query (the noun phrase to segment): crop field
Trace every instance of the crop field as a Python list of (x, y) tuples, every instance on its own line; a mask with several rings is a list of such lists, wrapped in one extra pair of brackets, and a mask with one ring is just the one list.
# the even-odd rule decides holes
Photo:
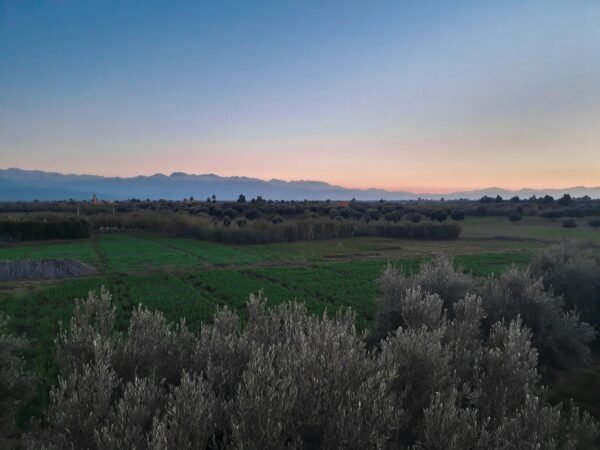
[(525, 239), (556, 241), (574, 239), (588, 240), (600, 243), (600, 231), (587, 225), (588, 219), (571, 219), (577, 224), (577, 228), (562, 228), (563, 219), (547, 219), (539, 217), (524, 217), (520, 222), (511, 222), (505, 217), (470, 217), (461, 224), (463, 231), (461, 237), (469, 239), (476, 239), (480, 238), (487, 239), (492, 238)]
[(564, 238), (596, 239), (600, 233), (586, 228), (562, 229), (558, 223), (529, 220), (514, 225), (503, 218), (469, 218), (464, 223), (463, 237), (450, 241), (423, 241), (381, 238), (357, 238), (258, 245), (236, 246), (148, 233), (100, 233), (87, 240), (65, 241), (48, 241), (0, 246), (0, 260), (63, 258), (76, 259), (96, 267), (98, 273), (92, 277), (42, 281), (16, 281), (0, 283), (0, 310), (10, 316), (10, 330), (31, 340), (27, 353), (28, 367), (43, 375), (45, 382), (30, 411), (37, 411), (44, 402), (48, 386), (56, 375), (51, 349), (60, 323), (68, 324), (76, 298), (84, 298), (89, 291), (105, 286), (111, 291), (117, 312), (117, 328), (125, 331), (132, 309), (140, 304), (163, 312), (169, 321), (176, 322), (184, 318), (188, 327), (194, 331), (211, 319), (217, 308), (227, 307), (239, 311), (244, 319), (244, 308), (249, 294), (261, 292), (271, 305), (292, 300), (303, 302), (309, 311), (319, 315), (350, 307), (355, 312), (357, 329), (367, 329), (375, 316), (377, 291), (376, 279), (389, 262), (406, 271), (416, 270), (422, 262), (440, 253), (449, 254), (461, 269), (477, 276), (494, 276), (512, 264), (527, 265), (536, 250)]
[(504, 217), (467, 218), (463, 224), (463, 238), (450, 241), (425, 241), (379, 238), (357, 238), (242, 246), (235, 246), (147, 233), (112, 233), (98, 234), (87, 240), (71, 241), (52, 241), (0, 246), (0, 259), (75, 258), (96, 267), (99, 275), (89, 278), (35, 282), (16, 282), (0, 283), (0, 309), (12, 316), (14, 329), (34, 337), (52, 338), (58, 319), (68, 320), (75, 298), (85, 296), (89, 290), (105, 285), (110, 289), (123, 318), (132, 305), (142, 304), (164, 312), (171, 321), (184, 317), (190, 326), (197, 327), (203, 321), (209, 320), (218, 305), (242, 310), (249, 294), (261, 291), (274, 303), (296, 299), (304, 302), (311, 311), (321, 313), (325, 310), (334, 311), (341, 307), (352, 307), (357, 315), (357, 326), (366, 327), (373, 318), (377, 276), (389, 262), (410, 270), (417, 268), (420, 262), (441, 253), (453, 256), (456, 264), (475, 275), (484, 276), (500, 272), (512, 264), (527, 264), (537, 249), (563, 238), (600, 239), (600, 232), (584, 226), (574, 229), (563, 229), (558, 222), (545, 219), (527, 218), (517, 223), (511, 223)]
[(56, 319), (68, 320), (75, 298), (85, 296), (88, 291), (106, 285), (113, 293), (116, 304), (123, 314), (138, 303), (163, 311), (171, 321), (185, 317), (189, 325), (196, 327), (203, 321), (209, 320), (218, 305), (242, 310), (249, 293), (261, 290), (272, 303), (295, 299), (305, 302), (308, 308), (316, 313), (350, 306), (355, 310), (359, 327), (366, 327), (373, 318), (377, 276), (388, 262), (409, 270), (415, 269), (419, 263), (440, 253), (451, 255), (458, 266), (478, 276), (497, 274), (512, 264), (527, 264), (537, 249), (563, 238), (600, 239), (600, 232), (589, 228), (563, 229), (558, 222), (530, 217), (518, 223), (508, 222), (505, 217), (467, 218), (463, 224), (463, 238), (450, 241), (425, 241), (379, 238), (358, 238), (242, 246), (235, 246), (147, 233), (114, 233), (98, 234), (87, 240), (73, 241), (52, 241), (0, 246), (0, 259), (75, 258), (96, 267), (99, 275), (90, 278), (37, 282), (29, 281), (0, 283), (0, 309), (13, 317), (14, 329), (34, 337), (47, 333), (48, 340), (56, 330)]
[(42, 259), (61, 258), (74, 259), (93, 264), (98, 264), (98, 256), (88, 241), (80, 241), (78, 242), (40, 242), (30, 245), (23, 245), (4, 247), (0, 247), (0, 259), (7, 260), (32, 259), (37, 260)]
[(377, 277), (389, 262), (410, 271), (416, 269), (421, 262), (439, 253), (448, 253), (463, 270), (482, 276), (500, 272), (512, 264), (527, 264), (535, 250), (547, 244), (546, 236), (565, 232), (576, 238), (580, 229), (567, 230), (531, 221), (515, 225), (502, 218), (470, 218), (464, 222), (464, 238), (452, 241), (424, 241), (378, 238), (357, 238), (245, 246), (235, 246), (147, 233), (113, 233), (99, 234), (88, 240), (41, 242), (0, 246), (0, 259), (73, 258), (95, 266), (99, 272), (96, 277), (39, 282), (31, 281), (0, 283), (0, 309), (11, 316), (13, 329), (36, 340), (36, 351), (43, 355), (43, 350), (54, 338), (59, 320), (68, 321), (76, 298), (84, 297), (88, 292), (104, 285), (112, 291), (120, 322), (125, 323), (132, 306), (139, 304), (164, 312), (169, 320), (176, 321), (183, 317), (192, 329), (211, 318), (216, 308), (225, 306), (242, 311), (249, 294), (262, 291), (272, 304), (296, 299), (305, 303), (310, 311), (320, 314), (327, 309), (330, 313), (342, 307), (351, 307), (357, 315), (357, 327), (363, 328), (368, 326), (374, 315)]

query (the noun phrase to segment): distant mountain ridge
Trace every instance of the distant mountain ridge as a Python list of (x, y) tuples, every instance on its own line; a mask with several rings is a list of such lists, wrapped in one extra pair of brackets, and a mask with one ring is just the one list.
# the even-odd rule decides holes
[(494, 197), (499, 195), (506, 199), (516, 195), (522, 198), (549, 195), (559, 197), (566, 193), (578, 198), (587, 195), (593, 198), (600, 198), (600, 187), (586, 187), (582, 186), (559, 189), (530, 189), (510, 190), (493, 187), (484, 189), (442, 194), (417, 193), (405, 191), (391, 191), (373, 188), (367, 189), (352, 189), (323, 182), (306, 180), (286, 181), (277, 179), (265, 180), (240, 176), (224, 177), (214, 174), (189, 174), (181, 172), (175, 172), (170, 175), (156, 174), (148, 176), (120, 177), (106, 177), (95, 175), (80, 175), (9, 168), (0, 170), (0, 201), (57, 200), (73, 199), (80, 200), (90, 199), (94, 193), (99, 199), (120, 200), (133, 198), (178, 200), (192, 196), (197, 199), (203, 199), (214, 195), (220, 200), (236, 200), (240, 194), (244, 194), (248, 199), (260, 196), (267, 199), (280, 200), (349, 200), (353, 198), (360, 200), (411, 200), (419, 198), (436, 200), (441, 198), (450, 199), (478, 199), (485, 195)]

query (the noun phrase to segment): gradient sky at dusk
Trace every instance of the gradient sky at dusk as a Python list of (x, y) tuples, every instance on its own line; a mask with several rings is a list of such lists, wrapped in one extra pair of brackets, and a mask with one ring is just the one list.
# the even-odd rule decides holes
[(506, 188), (600, 186), (600, 2), (590, 0), (500, 1), (233, 1), (35, 1), (0, 0), (0, 168), (16, 167), (67, 172), (125, 176), (177, 171), (287, 179), (315, 179), (353, 187), (377, 187), (435, 192), (495, 186)]

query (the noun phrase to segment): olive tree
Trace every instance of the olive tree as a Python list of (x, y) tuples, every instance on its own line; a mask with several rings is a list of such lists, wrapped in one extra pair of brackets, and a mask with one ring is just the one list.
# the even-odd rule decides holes
[[(538, 353), (531, 340), (532, 335), (520, 316), (486, 326), (485, 301), (469, 292), (454, 302), (451, 315), (443, 305), (466, 281), (455, 273), (444, 282), (430, 273), (438, 292), (429, 292), (424, 286), (408, 284), (398, 309), (401, 323), (373, 348), (366, 347), (365, 336), (354, 328), (354, 314), (348, 310), (315, 317), (300, 303), (287, 303), (269, 308), (261, 295), (249, 297), (245, 327), (237, 314), (224, 308), (217, 312), (212, 323), (204, 325), (199, 333), (190, 333), (184, 324), (169, 324), (162, 314), (139, 307), (133, 311), (128, 332), (121, 336), (112, 329), (113, 308), (107, 291), (79, 302), (69, 328), (60, 331), (56, 353), (62, 357), (58, 384), (52, 389), (44, 427), (26, 436), (24, 443), (28, 448), (245, 449), (317, 448), (330, 449), (488, 448), (497, 449), (520, 448), (592, 449), (598, 444), (597, 424), (573, 407), (569, 412), (545, 402), (537, 370)], [(394, 286), (390, 278), (390, 293), (407, 282), (402, 274)]]

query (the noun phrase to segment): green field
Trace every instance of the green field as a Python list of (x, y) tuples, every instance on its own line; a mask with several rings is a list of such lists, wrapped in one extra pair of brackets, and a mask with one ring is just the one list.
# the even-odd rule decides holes
[(37, 259), (65, 258), (78, 260), (95, 265), (99, 262), (97, 253), (87, 240), (78, 242), (40, 242), (33, 245), (17, 245), (0, 247), (0, 260)]
[[(75, 297), (85, 296), (88, 290), (107, 285), (114, 294), (116, 304), (125, 311), (132, 305), (142, 303), (151, 308), (163, 310), (173, 321), (184, 315), (191, 325), (210, 319), (216, 305), (243, 308), (249, 293), (262, 289), (271, 302), (300, 299), (313, 311), (334, 310), (343, 306), (351, 306), (357, 313), (359, 327), (367, 326), (373, 316), (376, 278), (386, 264), (390, 262), (413, 269), (422, 261), (441, 253), (449, 254), (466, 271), (482, 276), (500, 272), (512, 264), (527, 264), (536, 250), (558, 240), (570, 238), (600, 239), (600, 233), (582, 224), (578, 229), (563, 229), (560, 222), (536, 218), (526, 218), (521, 222), (511, 223), (505, 217), (467, 218), (463, 225), (463, 238), (451, 241), (424, 241), (378, 238), (358, 238), (245, 246), (236, 246), (144, 233), (129, 233), (99, 234), (88, 240), (78, 241), (46, 242), (0, 246), (0, 260), (59, 258), (77, 259), (97, 268), (97, 276), (92, 278), (35, 282), (0, 282), (0, 308), (15, 317), (15, 325), (19, 316), (30, 323), (14, 327), (36, 339), (46, 328), (57, 329), (50, 316), (68, 318)], [(39, 311), (48, 309), (38, 317), (32, 310), (37, 306)], [(38, 327), (40, 321), (51, 322)]]
[(589, 228), (563, 229), (560, 222), (530, 219), (514, 224), (503, 218), (486, 218), (466, 219), (462, 238), (451, 241), (424, 241), (378, 238), (358, 238), (248, 246), (234, 246), (147, 233), (117, 233), (97, 234), (88, 240), (40, 242), (0, 246), (0, 260), (63, 258), (77, 259), (95, 267), (98, 273), (93, 277), (62, 280), (0, 282), (0, 310), (11, 316), (11, 330), (32, 340), (27, 352), (29, 367), (42, 375), (46, 382), (35, 402), (43, 404), (48, 386), (55, 375), (52, 347), (60, 322), (68, 323), (76, 298), (81, 298), (104, 285), (111, 291), (117, 311), (117, 327), (124, 331), (133, 307), (142, 304), (153, 310), (162, 311), (170, 321), (176, 322), (185, 317), (188, 326), (194, 330), (210, 320), (218, 307), (229, 307), (242, 313), (249, 294), (261, 291), (271, 304), (294, 300), (304, 302), (309, 311), (319, 314), (349, 307), (356, 313), (356, 324), (359, 329), (367, 328), (375, 316), (376, 279), (388, 262), (409, 271), (417, 269), (420, 263), (440, 253), (451, 255), (458, 267), (477, 276), (487, 276), (499, 273), (512, 264), (526, 265), (538, 249), (560, 240), (573, 238), (600, 240), (600, 233)]
[(332, 312), (342, 307), (350, 307), (356, 312), (358, 328), (368, 327), (375, 314), (376, 279), (387, 263), (391, 262), (408, 270), (416, 269), (421, 262), (440, 253), (450, 254), (463, 269), (480, 277), (500, 272), (512, 264), (527, 264), (536, 250), (561, 237), (576, 237), (583, 232), (600, 235), (593, 230), (576, 229), (572, 230), (562, 229), (559, 223), (529, 219), (513, 225), (504, 218), (470, 218), (464, 222), (464, 237), (453, 241), (424, 241), (377, 238), (358, 238), (248, 246), (234, 246), (146, 233), (115, 233), (99, 234), (88, 240), (5, 245), (0, 248), (0, 259), (73, 258), (87, 263), (98, 269), (95, 277), (65, 280), (9, 282), (0, 283), (0, 309), (12, 316), (12, 329), (35, 340), (35, 365), (41, 367), (51, 363), (47, 350), (58, 329), (58, 321), (68, 321), (76, 298), (84, 297), (88, 291), (104, 285), (112, 291), (120, 323), (125, 323), (132, 307), (141, 303), (152, 309), (163, 311), (170, 320), (176, 321), (183, 317), (193, 329), (210, 320), (217, 306), (224, 306), (243, 311), (248, 295), (262, 290), (271, 303), (295, 300), (304, 302), (311, 311), (320, 314), (325, 310)]
[(588, 240), (600, 242), (600, 230), (592, 228), (587, 224), (589, 218), (572, 219), (577, 223), (577, 228), (562, 228), (563, 219), (547, 219), (539, 217), (524, 217), (522, 221), (516, 222), (511, 222), (505, 217), (484, 217), (478, 218), (472, 217), (464, 220), (462, 238), (499, 238), (522, 239), (556, 241), (574, 239)]

